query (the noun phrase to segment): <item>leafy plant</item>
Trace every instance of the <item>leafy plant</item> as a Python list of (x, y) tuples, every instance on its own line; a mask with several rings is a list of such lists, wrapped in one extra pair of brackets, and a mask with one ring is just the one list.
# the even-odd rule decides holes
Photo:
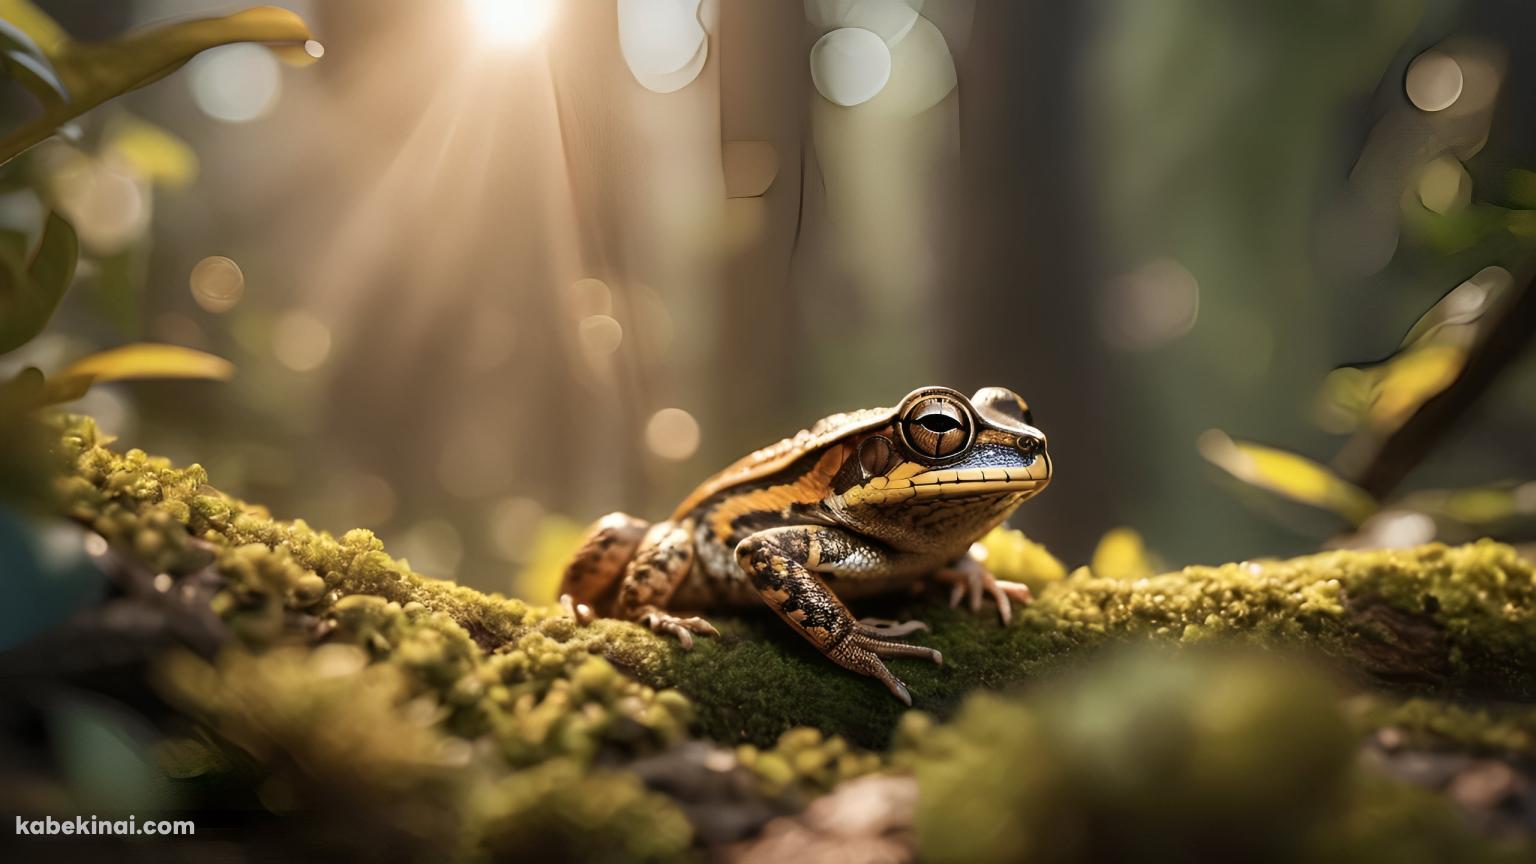
[[(1527, 503), (1536, 485), (1501, 484), (1484, 488), (1441, 490), (1393, 497), (1396, 487), (1536, 337), (1536, 285), (1518, 285), (1504, 267), (1488, 266), (1453, 288), (1419, 318), (1392, 354), (1378, 361), (1340, 366), (1324, 378), (1316, 402), (1317, 422), (1326, 430), (1350, 435), (1328, 466), (1280, 449), (1230, 439), (1218, 430), (1210, 430), (1199, 440), (1201, 453), (1209, 461), (1249, 487), (1333, 515), (1358, 531), (1380, 511), (1398, 511), (1427, 515), (1440, 533), (1474, 536), (1498, 528), (1518, 532), (1516, 516), (1536, 513), (1536, 504)], [(1527, 212), (1477, 204), (1484, 211), (1504, 214), (1484, 234), (1485, 241), (1505, 232), (1524, 238), (1516, 223)], [(1514, 172), (1509, 200), (1530, 203), (1536, 198), (1536, 173)]]
[[(28, 0), (0, 0), (0, 71), (31, 93), (42, 106), (41, 114), (0, 137), (0, 166), (61, 131), (62, 127), (94, 107), (167, 76), (203, 50), (239, 42), (263, 42), (284, 59), (301, 64), (312, 62), (321, 52), (304, 21), (291, 10), (261, 6), (218, 18), (197, 19), (148, 29), (100, 43), (78, 42)], [(25, 233), (0, 232), (0, 355), (16, 350), (43, 332), (73, 280), (82, 249), (78, 233), (59, 212), (50, 212), (38, 242), (29, 250)], [(234, 369), (227, 361), (202, 352), (171, 345), (137, 343), (81, 358), (50, 378), (31, 366), (0, 386), (0, 411), (12, 413), (78, 399), (97, 381), (173, 377), (227, 379)], [(183, 143), (149, 123), (119, 123), (111, 145), (145, 177), (175, 183), (187, 181), (196, 162)]]

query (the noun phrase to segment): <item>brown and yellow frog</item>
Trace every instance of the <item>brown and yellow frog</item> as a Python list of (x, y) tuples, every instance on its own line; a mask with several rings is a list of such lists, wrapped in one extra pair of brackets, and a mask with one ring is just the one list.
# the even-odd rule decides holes
[(560, 589), (562, 605), (580, 622), (601, 615), (637, 621), (692, 648), (694, 634), (719, 635), (705, 619), (674, 614), (765, 604), (831, 659), (848, 669), (880, 679), (903, 703), (912, 704), (908, 688), (883, 665), (882, 657), (919, 657), (942, 663), (939, 651), (898, 641), (924, 624), (856, 620), (843, 601), (906, 587), (929, 574), (952, 585), (952, 606), (969, 593), (973, 610), (990, 594), (1005, 625), (1011, 618), (1011, 602), (1029, 602), (1027, 586), (994, 578), (971, 551), (973, 544), (1051, 481), (1051, 466), (1044, 434), (1034, 426), (1027, 403), (1010, 389), (988, 386), (970, 397), (945, 387), (923, 387), (908, 394), (896, 408), (877, 408), (830, 416), (794, 436), (754, 452), (703, 483), (666, 520), (651, 524), (619, 512), (599, 519), (565, 573)]

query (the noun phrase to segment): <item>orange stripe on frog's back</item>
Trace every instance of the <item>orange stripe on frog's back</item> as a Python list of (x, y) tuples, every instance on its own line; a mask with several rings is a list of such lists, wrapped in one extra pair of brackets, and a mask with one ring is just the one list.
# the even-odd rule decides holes
[(894, 415), (894, 408), (876, 408), (830, 416), (792, 437), (751, 453), (703, 482), (677, 507), (670, 518), (680, 520), (709, 498), (735, 486), (764, 478), (791, 465), (795, 460), (842, 437), (875, 428), (890, 421)]
[(723, 541), (731, 534), (733, 521), (738, 517), (761, 512), (779, 513), (793, 504), (813, 504), (820, 501), (830, 493), (832, 481), (842, 466), (849, 448), (845, 445), (829, 446), (814, 467), (785, 484), (764, 487), (724, 499), (709, 514), (709, 526), (715, 537)]

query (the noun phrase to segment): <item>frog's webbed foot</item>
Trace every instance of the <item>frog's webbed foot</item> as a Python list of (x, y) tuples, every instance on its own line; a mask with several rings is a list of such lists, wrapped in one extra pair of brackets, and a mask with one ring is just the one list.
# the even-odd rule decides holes
[(719, 631), (705, 619), (698, 617), (681, 618), (660, 610), (652, 610), (646, 612), (639, 617), (638, 621), (657, 633), (671, 635), (678, 639), (683, 650), (691, 650), (693, 646), (693, 634), (712, 636), (719, 636)]
[(951, 608), (959, 607), (960, 601), (969, 597), (969, 608), (973, 614), (980, 614), (984, 597), (990, 595), (997, 606), (999, 615), (1004, 625), (1011, 623), (1013, 601), (1025, 606), (1033, 600), (1031, 590), (1023, 583), (997, 579), (977, 558), (967, 555), (951, 566), (940, 570), (934, 574), (936, 579), (952, 585), (950, 600)]
[(924, 622), (919, 620), (901, 621), (879, 618), (868, 617), (857, 620), (857, 630), (864, 635), (880, 638), (901, 637), (917, 632), (928, 632), (931, 628)]

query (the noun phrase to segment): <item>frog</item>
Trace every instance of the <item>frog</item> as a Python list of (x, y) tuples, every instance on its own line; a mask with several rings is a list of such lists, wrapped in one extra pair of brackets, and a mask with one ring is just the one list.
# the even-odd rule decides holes
[(1029, 404), (1013, 390), (989, 385), (970, 396), (941, 385), (914, 389), (894, 407), (866, 409), (832, 415), (789, 437), (753, 452), (701, 483), (663, 520), (651, 523), (621, 512), (597, 519), (562, 575), (558, 596), (565, 613), (582, 625), (602, 616), (635, 621), (692, 649), (695, 636), (719, 636), (718, 630), (700, 614), (765, 606), (834, 663), (880, 682), (901, 702), (912, 705), (911, 690), (883, 662), (891, 658), (919, 658), (943, 665), (942, 653), (904, 638), (929, 629), (924, 622), (855, 618), (846, 603), (872, 596), (938, 584), (949, 586), (951, 607), (968, 597), (973, 614), (990, 598), (1004, 627), (1011, 623), (1013, 605), (1032, 602), (1026, 584), (996, 578), (986, 567), (979, 540), (1050, 483), (1053, 471), (1045, 434), (1035, 425)]

